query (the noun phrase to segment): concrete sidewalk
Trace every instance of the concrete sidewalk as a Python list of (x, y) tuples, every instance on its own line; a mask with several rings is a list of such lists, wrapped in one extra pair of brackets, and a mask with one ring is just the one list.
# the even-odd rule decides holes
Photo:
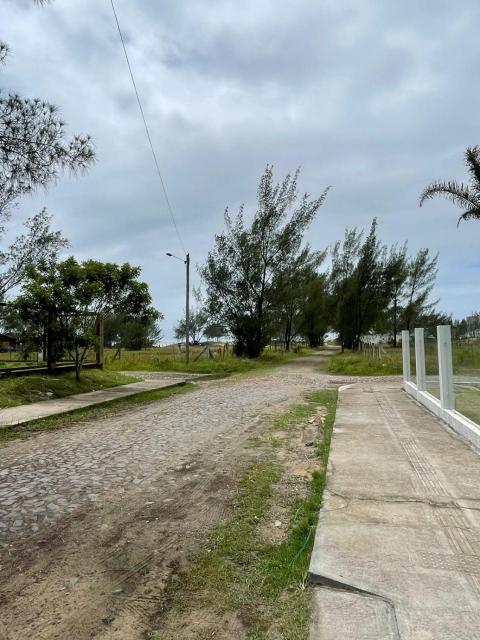
[(359, 383), (341, 391), (332, 444), (325, 504), (321, 512), (310, 569), (311, 577), (316, 586), (314, 590), (315, 615), (311, 631), (311, 640), (474, 640), (480, 638), (480, 456), (398, 388), (398, 384), (374, 381), (371, 385)]
[[(70, 412), (88, 407), (139, 394), (144, 392), (182, 385), (191, 377), (187, 374), (183, 376), (177, 374), (167, 375), (156, 374), (141, 381), (86, 393), (73, 395), (62, 398), (47, 400), (9, 408), (0, 409), (0, 429), (21, 424), (34, 420)], [(140, 372), (128, 372), (135, 377), (142, 377)]]

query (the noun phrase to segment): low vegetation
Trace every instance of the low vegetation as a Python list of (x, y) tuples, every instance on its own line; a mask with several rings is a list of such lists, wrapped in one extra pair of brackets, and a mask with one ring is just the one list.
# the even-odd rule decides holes
[(213, 358), (202, 357), (196, 360), (203, 348), (197, 347), (191, 349), (191, 357), (190, 364), (185, 364), (184, 354), (175, 353), (171, 347), (133, 352), (123, 351), (119, 359), (113, 359), (113, 350), (107, 354), (106, 367), (113, 371), (170, 371), (204, 373), (238, 373), (255, 370), (259, 370), (270, 366), (277, 365), (287, 362), (297, 357), (311, 353), (308, 349), (297, 350), (296, 352), (280, 350), (265, 350), (261, 356), (255, 359), (241, 358), (230, 354)]
[(0, 407), (3, 408), (16, 406), (53, 398), (60, 398), (75, 394), (99, 390), (120, 385), (136, 382), (137, 378), (129, 376), (125, 376), (113, 371), (105, 371), (94, 369), (88, 369), (83, 372), (81, 380), (76, 381), (74, 372), (61, 373), (57, 375), (32, 375), (0, 379)]
[[(167, 591), (164, 610), (159, 613), (156, 628), (146, 636), (151, 639), (182, 640), (187, 638), (244, 637), (260, 640), (276, 637), (288, 640), (303, 640), (307, 638), (310, 618), (310, 594), (307, 584), (307, 574), (319, 509), (321, 505), (336, 404), (337, 391), (323, 390), (307, 395), (305, 403), (291, 407), (287, 413), (278, 418), (262, 438), (263, 448), (257, 460), (245, 469), (239, 480), (233, 515), (214, 528), (207, 542), (194, 559), (191, 568), (172, 582)], [(283, 453), (299, 446), (303, 456), (306, 444), (298, 437), (310, 422), (319, 425), (316, 447), (312, 452), (316, 469), (309, 478), (294, 475), (284, 462)], [(284, 511), (281, 536), (265, 535), (265, 529), (272, 521), (272, 509), (275, 505)], [(195, 633), (189, 621), (195, 619)]]
[(326, 366), (326, 371), (332, 374), (358, 376), (369, 376), (398, 375), (402, 375), (402, 354), (401, 349), (386, 349), (381, 358), (373, 358), (360, 353), (350, 352), (339, 353), (328, 359)]
[(473, 386), (465, 386), (455, 385), (455, 409), (480, 426), (480, 389)]

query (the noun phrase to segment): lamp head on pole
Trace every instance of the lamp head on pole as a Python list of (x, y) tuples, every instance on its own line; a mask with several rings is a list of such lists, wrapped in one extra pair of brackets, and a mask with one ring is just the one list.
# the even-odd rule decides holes
[(169, 252), (166, 252), (166, 254), (168, 257), (172, 257), (185, 263), (188, 261), (175, 255)]

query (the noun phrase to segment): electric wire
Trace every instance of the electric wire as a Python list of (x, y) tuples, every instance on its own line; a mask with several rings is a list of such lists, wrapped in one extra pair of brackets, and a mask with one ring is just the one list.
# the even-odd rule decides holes
[(179, 242), (184, 254), (187, 253), (178, 228), (167, 191), (165, 182), (162, 175), (148, 126), (137, 87), (127, 51), (125, 42), (113, 0), (109, 0), (111, 5), (116, 24), (130, 76), (143, 122), (156, 169), (161, 185), (167, 207)]

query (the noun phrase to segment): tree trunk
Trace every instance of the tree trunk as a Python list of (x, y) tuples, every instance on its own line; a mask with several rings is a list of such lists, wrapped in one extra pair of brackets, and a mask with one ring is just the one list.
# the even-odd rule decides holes
[(288, 318), (286, 324), (284, 335), (284, 344), (286, 352), (290, 351), (290, 347), (292, 334), (292, 322), (291, 318)]
[(53, 349), (52, 320), (51, 314), (48, 314), (47, 321), (46, 337), (47, 349), (46, 360), (47, 358), (47, 369), (50, 373), (53, 371), (54, 365)]
[(393, 345), (396, 349), (397, 345), (397, 298), (395, 295), (394, 300), (393, 323)]

